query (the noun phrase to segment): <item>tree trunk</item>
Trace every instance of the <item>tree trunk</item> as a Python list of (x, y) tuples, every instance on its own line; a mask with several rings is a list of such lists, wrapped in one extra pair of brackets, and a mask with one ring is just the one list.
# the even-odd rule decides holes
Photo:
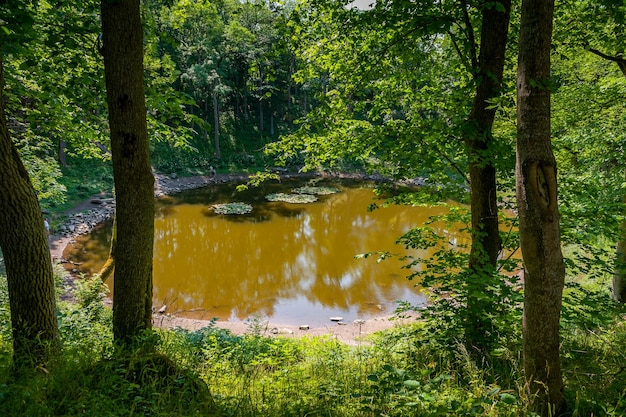
[(103, 48), (111, 140), (112, 157), (116, 199), (116, 213), (117, 241), (115, 249), (115, 269), (113, 303), (113, 323), (114, 337), (117, 341), (129, 342), (142, 331), (151, 328), (152, 278), (152, 267), (154, 224), (154, 178), (151, 171), (147, 133), (143, 70), (143, 36), (140, 14), (140, 0), (121, 0), (113, 1), (103, 0), (101, 4), (103, 35)]
[(304, 115), (307, 115), (308, 113), (307, 93), (307, 89), (303, 89), (303, 109)]
[(52, 264), (42, 213), (28, 174), (9, 135), (6, 123), (4, 108), (5, 99), (3, 93), (3, 64), (0, 56), (0, 209), (2, 213), (0, 217), (0, 244), (5, 260), (10, 306), (13, 343), (13, 358), (16, 365), (34, 365), (46, 361), (50, 348), (56, 348), (59, 340), (57, 322)]
[(214, 139), (215, 153), (217, 160), (221, 159), (221, 154), (219, 132), (219, 105), (217, 93), (216, 89), (214, 87), (212, 95), (213, 104), (214, 126)]
[(115, 254), (117, 239), (117, 233), (116, 216), (114, 213), (111, 241), (109, 253), (108, 257), (106, 261), (98, 273), (103, 284), (113, 273), (115, 268)]
[(258, 103), (259, 107), (259, 131), (262, 133), (264, 130), (264, 117), (263, 100), (264, 99), (260, 98)]
[(208, 116), (209, 118), (208, 111), (208, 101), (205, 97), (204, 103), (203, 120), (204, 120), (203, 135), (203, 140), (208, 143), (208, 132), (207, 128), (208, 124)]
[(67, 144), (65, 140), (60, 140), (59, 142), (58, 155), (58, 159), (61, 166), (66, 167), (67, 165), (67, 157), (66, 148)]
[[(619, 234), (616, 252), (615, 267), (613, 278), (613, 299), (622, 303), (626, 302), (626, 222), (622, 221), (620, 225)], [(626, 204), (626, 198), (623, 199), (623, 204)]]
[(470, 275), (468, 279), (468, 317), (466, 323), (466, 334), (469, 345), (483, 350), (485, 342), (490, 338), (484, 336), (489, 330), (489, 321), (488, 316), (493, 300), (473, 297), (473, 293), (482, 293), (484, 288), (495, 275), (498, 257), (502, 243), (499, 231), (496, 178), (496, 171), (492, 155), (488, 154), (493, 138), (491, 132), (495, 116), (495, 109), (489, 108), (491, 99), (499, 96), (502, 81), (511, 5), (511, 0), (503, 0), (499, 3), (506, 9), (501, 12), (495, 7), (483, 8), (478, 75), (478, 82), (471, 112), (467, 120), (468, 134), (466, 141), (469, 163), (472, 228), (472, 241), (469, 265)]
[(565, 272), (560, 242), (559, 215), (557, 201), (556, 163), (552, 150), (550, 131), (550, 52), (554, 0), (523, 0), (522, 4), (518, 62), (517, 99), (518, 124), (517, 131), (516, 186), (521, 246), (525, 270), (524, 310), (523, 317), (523, 354), (526, 383), (540, 415), (552, 415), (564, 407), (563, 386), (559, 356), (559, 324)]

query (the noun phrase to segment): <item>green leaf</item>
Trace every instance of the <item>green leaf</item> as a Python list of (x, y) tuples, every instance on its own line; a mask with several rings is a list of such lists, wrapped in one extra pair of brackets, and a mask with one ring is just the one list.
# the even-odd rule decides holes
[(422, 385), (421, 384), (419, 381), (415, 380), (407, 380), (403, 382), (404, 385), (409, 388), (418, 388)]
[(506, 404), (507, 404), (511, 405), (516, 403), (517, 401), (516, 397), (508, 393), (502, 393), (500, 396), (500, 401)]

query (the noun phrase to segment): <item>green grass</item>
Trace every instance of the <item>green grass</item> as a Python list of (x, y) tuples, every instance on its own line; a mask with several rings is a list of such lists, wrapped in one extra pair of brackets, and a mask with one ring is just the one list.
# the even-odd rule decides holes
[[(249, 335), (237, 335), (210, 325), (200, 330), (156, 330), (156, 350), (148, 352), (119, 352), (114, 348), (111, 331), (111, 312), (100, 303), (103, 289), (98, 281), (84, 281), (76, 293), (77, 303), (59, 303), (59, 320), (63, 344), (62, 353), (36, 372), (14, 377), (10, 372), (10, 334), (6, 293), (6, 280), (2, 277), (0, 284), (1, 317), (0, 338), (0, 415), (49, 416), (330, 416), (530, 416), (523, 380), (519, 343), (499, 347), (491, 357), (478, 361), (458, 342), (441, 339), (432, 323), (417, 322), (378, 334), (358, 346), (345, 345), (332, 338), (295, 339), (262, 337), (251, 326)], [(584, 297), (597, 303), (604, 312), (595, 321), (581, 316), (596, 316), (595, 311), (580, 310), (581, 321), (566, 320), (563, 335), (562, 356), (567, 398), (572, 416), (618, 416), (626, 414), (626, 379), (625, 364), (626, 328), (622, 319), (623, 309), (600, 297), (606, 293), (588, 291)]]
[(103, 192), (111, 195), (113, 188), (113, 178), (111, 161), (102, 161), (94, 159), (68, 158), (68, 165), (61, 170), (63, 174), (59, 181), (66, 187), (65, 199), (63, 203), (53, 204), (42, 202), (42, 207), (50, 211), (53, 215), (67, 210), (73, 207), (78, 203), (94, 195)]

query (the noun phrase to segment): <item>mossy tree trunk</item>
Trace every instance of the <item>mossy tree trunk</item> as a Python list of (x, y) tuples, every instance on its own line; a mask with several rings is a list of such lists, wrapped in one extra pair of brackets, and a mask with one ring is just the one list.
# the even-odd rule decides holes
[(554, 0), (523, 0), (522, 4), (519, 46), (517, 91), (517, 111), (518, 115), (516, 173), (516, 190), (519, 214), (519, 227), (525, 274), (523, 325), (523, 357), (526, 383), (540, 415), (555, 415), (564, 406), (563, 383), (560, 365), (559, 348), (560, 342), (559, 327), (565, 271), (561, 248), (559, 216), (557, 200), (557, 177), (556, 162), (552, 150), (550, 126), (550, 52), (553, 22)]
[(117, 241), (115, 247), (115, 267), (113, 305), (113, 324), (114, 336), (117, 341), (130, 342), (144, 330), (151, 328), (153, 240), (154, 234), (154, 178), (151, 170), (147, 132), (143, 69), (143, 34), (140, 16), (140, 0), (101, 0), (104, 60), (116, 201), (116, 221)]
[(44, 362), (47, 358), (51, 348), (56, 348), (59, 338), (57, 323), (52, 263), (40, 206), (26, 170), (10, 137), (7, 127), (4, 109), (5, 99), (3, 93), (3, 64), (0, 56), (0, 246), (4, 254), (10, 303), (14, 361), (16, 365), (33, 365)]

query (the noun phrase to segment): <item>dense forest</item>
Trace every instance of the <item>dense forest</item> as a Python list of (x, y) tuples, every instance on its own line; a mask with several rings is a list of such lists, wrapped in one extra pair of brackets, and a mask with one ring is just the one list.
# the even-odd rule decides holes
[[(346, 0), (259, 1), (209, 0), (7, 0), (0, 4), (0, 346), (0, 415), (326, 415), (330, 416), (479, 415), (625, 415), (625, 366), (626, 237), (624, 163), (626, 87), (626, 2), (614, 0), (439, 0), (350, 2)], [(472, 240), (465, 252), (442, 248), (431, 257), (409, 261), (421, 265), (412, 275), (428, 292), (430, 301), (415, 323), (376, 335), (355, 347), (328, 340), (264, 338), (253, 324), (249, 334), (238, 336), (210, 325), (198, 331), (152, 329), (152, 266), (154, 231), (154, 174), (176, 176), (247, 173), (257, 181), (271, 179), (278, 166), (282, 172), (355, 172), (392, 180), (415, 180), (422, 186), (393, 197), (384, 204), (435, 205), (454, 199), (469, 210), (452, 210), (440, 220), (464, 224)], [(41, 211), (56, 215), (94, 193), (115, 191), (115, 235), (109, 256), (116, 269), (112, 310), (103, 306), (101, 278), (79, 280), (72, 303), (61, 297), (63, 269), (52, 263)], [(397, 238), (408, 249), (434, 248), (444, 238), (426, 223)]]

